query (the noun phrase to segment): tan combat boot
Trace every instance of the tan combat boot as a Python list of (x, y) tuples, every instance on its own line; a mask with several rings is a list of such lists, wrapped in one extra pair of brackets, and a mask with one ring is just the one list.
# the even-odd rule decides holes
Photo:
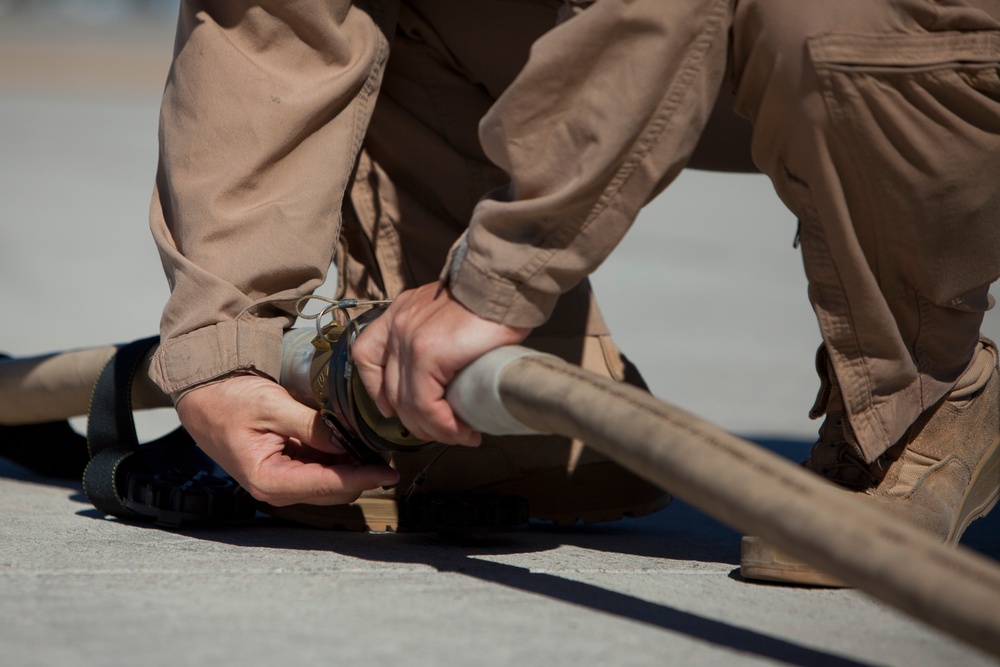
[[(997, 503), (1000, 492), (1000, 375), (996, 345), (983, 337), (974, 361), (947, 397), (921, 415), (900, 441), (873, 463), (866, 463), (846, 417), (839, 413), (828, 414), (808, 459), (803, 465), (906, 522), (929, 532), (946, 544), (956, 545), (971, 522), (986, 515)], [(826, 586), (842, 586), (838, 580), (780, 551), (758, 537), (748, 536), (742, 539), (740, 569), (744, 578), (790, 583)]]

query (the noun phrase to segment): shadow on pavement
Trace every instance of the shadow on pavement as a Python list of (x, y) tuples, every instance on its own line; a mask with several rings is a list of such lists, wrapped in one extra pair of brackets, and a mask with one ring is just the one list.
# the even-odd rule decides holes
[[(190, 529), (182, 532), (195, 539), (243, 547), (328, 551), (349, 557), (378, 562), (427, 565), (439, 572), (458, 574), (687, 635), (696, 640), (793, 665), (859, 665), (863, 663), (587, 583), (523, 567), (484, 559), (489, 556), (538, 553), (569, 545), (594, 552), (662, 560), (738, 564), (739, 534), (677, 500), (667, 509), (650, 516), (601, 525), (561, 528), (534, 523), (527, 530), (474, 541), (464, 542), (418, 534), (380, 535), (324, 531), (286, 524), (267, 517), (242, 526)], [(1000, 513), (973, 523), (962, 543), (994, 559), (1000, 559)], [(0, 477), (34, 483), (48, 484), (74, 490), (71, 500), (89, 503), (76, 482), (39, 477), (18, 466), (0, 461)], [(795, 461), (808, 455), (808, 441), (755, 438), (757, 443)], [(103, 514), (92, 508), (78, 511), (76, 515), (104, 520)]]
[[(739, 535), (722, 527), (687, 506), (678, 505), (650, 517), (604, 526), (585, 526), (568, 529), (533, 524), (528, 530), (474, 541), (460, 541), (419, 534), (380, 535), (314, 530), (263, 519), (254, 525), (223, 529), (207, 529), (184, 531), (189, 537), (239, 547), (322, 551), (373, 562), (428, 566), (441, 573), (452, 573), (670, 631), (701, 642), (790, 665), (809, 666), (820, 665), (855, 666), (868, 664), (658, 603), (552, 573), (534, 571), (526, 567), (488, 560), (490, 556), (527, 555), (570, 546), (601, 553), (672, 560), (696, 560), (685, 537), (706, 531), (694, 552), (735, 554)], [(688, 526), (682, 534), (672, 531), (667, 515), (686, 515)], [(94, 509), (77, 513), (99, 520), (104, 517)]]

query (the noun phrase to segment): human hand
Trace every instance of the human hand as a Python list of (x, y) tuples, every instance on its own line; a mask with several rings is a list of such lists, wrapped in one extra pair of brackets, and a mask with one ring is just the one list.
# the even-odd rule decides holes
[(449, 444), (478, 445), (482, 438), (455, 415), (445, 399), (446, 388), (457, 372), (484, 354), (498, 347), (521, 343), (531, 330), (512, 327), (481, 318), (456, 300), (448, 289), (436, 282), (402, 293), (384, 314), (367, 325), (352, 347), (352, 356), (367, 391), (385, 417), (396, 414), (414, 436)]
[(318, 412), (296, 401), (280, 385), (266, 378), (248, 375), (231, 377), (220, 382), (196, 388), (181, 397), (176, 406), (181, 422), (200, 447), (256, 499), (277, 506), (305, 503), (317, 505), (331, 505), (353, 502), (364, 490), (396, 484), (399, 474), (387, 465), (360, 465), (346, 454)]

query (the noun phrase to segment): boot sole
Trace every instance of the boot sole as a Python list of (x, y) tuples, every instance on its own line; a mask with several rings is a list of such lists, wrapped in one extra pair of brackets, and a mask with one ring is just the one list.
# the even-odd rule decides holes
[(529, 499), (530, 518), (551, 522), (559, 526), (570, 526), (580, 523), (587, 524), (619, 520), (625, 517), (637, 517), (647, 515), (666, 507), (672, 500), (670, 494), (641, 479), (614, 463), (606, 461), (579, 466), (569, 476), (564, 468), (535, 473), (506, 482), (487, 486), (476, 490), (476, 494), (510, 495)]
[(356, 532), (397, 532), (399, 528), (399, 516), (397, 500), (393, 498), (362, 498), (353, 503), (333, 506), (321, 506), (301, 504), (284, 507), (265, 506), (261, 510), (276, 518), (315, 528)]
[(832, 588), (847, 587), (841, 581), (825, 573), (778, 549), (762, 538), (755, 536), (744, 536), (741, 540), (740, 575), (744, 579)]
[[(407, 532), (406, 526), (400, 526), (398, 502), (394, 499), (368, 498), (350, 504), (331, 507), (304, 505), (295, 505), (284, 507), (267, 506), (261, 510), (276, 518), (315, 528), (356, 532)], [(626, 517), (639, 517), (653, 513), (667, 506), (671, 499), (665, 498), (623, 508), (604, 508), (587, 512), (577, 512), (533, 517), (562, 527), (619, 520)]]
[[(765, 540), (756, 536), (744, 536), (741, 541), (740, 575), (746, 579), (792, 584), (826, 587), (848, 587), (844, 583), (832, 576), (820, 571), (773, 546)], [(957, 544), (968, 527), (975, 520), (986, 516), (997, 504), (1000, 499), (1000, 437), (997, 437), (984, 455), (984, 459), (973, 473), (954, 525), (945, 543), (953, 546)]]
[[(667, 506), (672, 500), (671, 495), (637, 478), (615, 464), (602, 462), (578, 467), (569, 479), (564, 469), (556, 469), (465, 492), (455, 492), (472, 497), (487, 495), (520, 497), (529, 499), (529, 512), (532, 519), (550, 522), (561, 527), (619, 520), (626, 517), (639, 517), (653, 513)], [(362, 497), (350, 504), (330, 506), (296, 505), (285, 507), (264, 506), (261, 510), (277, 518), (317, 528), (362, 532), (407, 532), (407, 526), (400, 525), (398, 504), (394, 497)]]

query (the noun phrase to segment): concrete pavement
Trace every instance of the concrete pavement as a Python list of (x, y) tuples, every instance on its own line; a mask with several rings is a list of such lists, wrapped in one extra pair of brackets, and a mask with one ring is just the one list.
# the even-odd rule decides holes
[[(680, 503), (648, 518), (567, 530), (542, 527), (467, 545), (419, 535), (360, 535), (300, 529), (263, 518), (249, 526), (173, 532), (105, 519), (88, 504), (79, 486), (36, 477), (0, 460), (0, 664), (14, 667), (63, 665), (296, 664), (405, 663), (409, 665), (726, 665), (735, 664), (850, 665), (984, 665), (996, 662), (856, 592), (750, 584), (736, 574), (739, 535)], [(0, 350), (19, 355), (128, 340), (153, 334), (167, 289), (145, 225), (155, 164), (156, 108), (170, 53), (171, 27), (161, 22), (90, 25), (50, 18), (0, 22)], [(816, 388), (811, 359), (818, 337), (808, 306), (798, 253), (790, 248), (795, 224), (762, 177), (689, 173), (650, 207), (594, 281), (617, 340), (646, 374), (654, 393), (794, 458), (804, 455), (816, 426), (804, 418)], [(995, 559), (1000, 558), (1000, 514), (973, 525), (964, 542)], [(142, 416), (142, 437), (150, 437), (174, 425), (170, 410)], [(986, 333), (1000, 337), (998, 319), (991, 315)]]

